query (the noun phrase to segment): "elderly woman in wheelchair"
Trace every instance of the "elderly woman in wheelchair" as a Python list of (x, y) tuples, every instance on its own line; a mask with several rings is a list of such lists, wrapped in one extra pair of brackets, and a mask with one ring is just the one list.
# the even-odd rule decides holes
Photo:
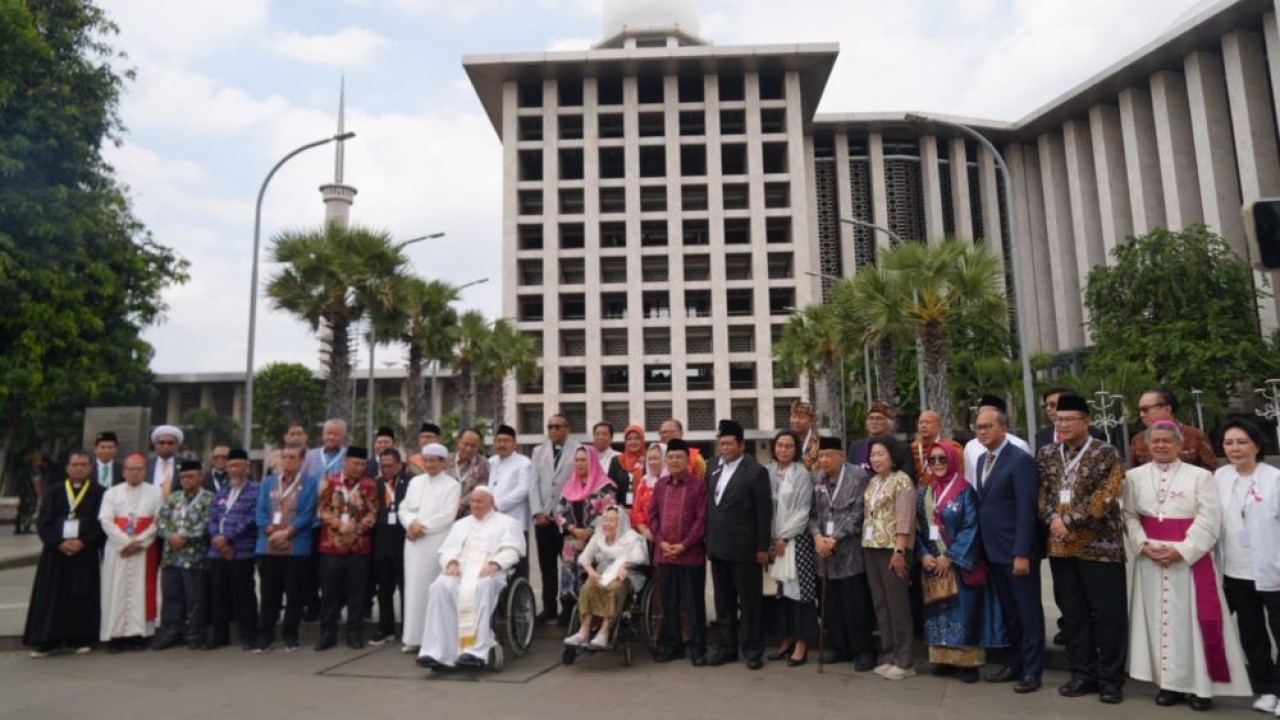
[[(631, 529), (627, 512), (615, 506), (606, 509), (600, 520), (599, 531), (595, 533), (577, 560), (586, 575), (578, 603), (580, 626), (577, 632), (570, 635), (563, 641), (566, 646), (574, 648), (605, 649), (611, 646), (612, 631), (632, 592), (632, 584), (628, 574), (648, 563), (647, 543), (640, 534)], [(600, 627), (595, 636), (590, 635), (596, 618), (600, 619)]]

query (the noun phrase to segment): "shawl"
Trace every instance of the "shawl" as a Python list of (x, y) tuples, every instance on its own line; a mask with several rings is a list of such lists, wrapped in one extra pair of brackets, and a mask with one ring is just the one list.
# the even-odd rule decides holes
[(588, 457), (588, 475), (585, 486), (575, 471), (565, 483), (562, 492), (562, 498), (569, 503), (574, 503), (586, 501), (606, 486), (614, 486), (613, 482), (600, 467), (598, 452), (593, 447), (581, 444), (575, 452), (585, 452)]

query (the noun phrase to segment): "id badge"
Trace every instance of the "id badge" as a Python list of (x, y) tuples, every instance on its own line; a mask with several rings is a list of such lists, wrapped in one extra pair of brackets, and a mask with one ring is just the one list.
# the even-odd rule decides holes
[(63, 522), (62, 537), (64, 540), (71, 539), (77, 539), (79, 535), (80, 521), (77, 519), (68, 519)]
[(387, 516), (387, 523), (393, 525), (398, 524), (398, 513), (394, 510), (389, 510)]
[(345, 512), (340, 515), (340, 523), (344, 525), (350, 523), (350, 514)]
[(1065, 489), (1060, 491), (1059, 496), (1059, 504), (1064, 505), (1068, 505), (1072, 503), (1072, 491), (1069, 489)]
[(834, 521), (827, 521), (825, 524), (825, 535), (830, 536), (834, 535)]
[(874, 529), (871, 525), (864, 528), (864, 533), (863, 538), (867, 541), (872, 541), (874, 538)]
[(634, 495), (632, 491), (629, 489), (626, 495), (624, 504), (627, 506), (633, 505), (633, 499)]
[(272, 518), (272, 525), (278, 525), (282, 524), (283, 518), (281, 511), (274, 511)]
[(929, 540), (935, 542), (940, 540), (940, 529), (936, 526), (931, 525), (928, 530), (928, 536)]
[(1245, 549), (1251, 549), (1251, 544), (1249, 531), (1247, 528), (1241, 530), (1239, 534), (1239, 542), (1241, 547)]

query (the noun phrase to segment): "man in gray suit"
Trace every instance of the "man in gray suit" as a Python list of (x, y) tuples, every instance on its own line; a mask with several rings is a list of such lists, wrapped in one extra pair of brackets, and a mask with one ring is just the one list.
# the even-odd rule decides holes
[(853, 660), (857, 672), (865, 672), (874, 668), (876, 657), (872, 630), (874, 623), (872, 599), (866, 575), (861, 541), (864, 518), (864, 496), (869, 478), (862, 468), (848, 462), (839, 437), (822, 437), (819, 442), (819, 470), (814, 477), (814, 494), (809, 529), (814, 538), (818, 575), (827, 586), (823, 595), (827, 601), (826, 617), (829, 621), (828, 636), (833, 646), (823, 658), (824, 664)]
[(563, 613), (566, 624), (571, 607), (563, 608), (562, 613), (557, 612), (558, 576), (558, 558), (563, 548), (563, 535), (551, 517), (559, 502), (564, 484), (572, 473), (573, 457), (579, 444), (568, 437), (571, 430), (569, 419), (564, 414), (554, 414), (547, 421), (547, 441), (534, 449), (531, 457), (529, 499), (530, 509), (533, 517), (539, 567), (541, 572), (543, 612), (537, 618), (542, 623), (554, 622)]
[(336, 418), (327, 420), (323, 425), (322, 436), (322, 446), (308, 450), (304, 460), (302, 471), (303, 475), (318, 478), (322, 481), (330, 475), (341, 474), (345, 459), (347, 443), (347, 425), (345, 421)]

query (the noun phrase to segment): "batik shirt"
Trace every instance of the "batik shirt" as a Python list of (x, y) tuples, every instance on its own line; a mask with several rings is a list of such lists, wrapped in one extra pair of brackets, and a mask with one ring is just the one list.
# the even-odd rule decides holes
[(1070, 532), (1070, 538), (1064, 542), (1050, 537), (1048, 543), (1048, 557), (1075, 558), (1095, 561), (1124, 562), (1124, 523), (1120, 503), (1124, 485), (1125, 471), (1117, 449), (1111, 445), (1092, 438), (1086, 447), (1081, 448), (1079, 458), (1062, 443), (1054, 443), (1041, 448), (1036, 454), (1040, 486), (1039, 504), (1042, 520), (1049, 525), (1055, 517), (1061, 518)]
[[(208, 563), (209, 538), (206, 532), (209, 514), (215, 497), (211, 491), (200, 488), (191, 498), (183, 491), (173, 492), (164, 500), (159, 512), (157, 522), (159, 534), (163, 540), (162, 566), (186, 569), (205, 569)], [(179, 549), (173, 549), (168, 542), (169, 536), (182, 535), (186, 543)]]

